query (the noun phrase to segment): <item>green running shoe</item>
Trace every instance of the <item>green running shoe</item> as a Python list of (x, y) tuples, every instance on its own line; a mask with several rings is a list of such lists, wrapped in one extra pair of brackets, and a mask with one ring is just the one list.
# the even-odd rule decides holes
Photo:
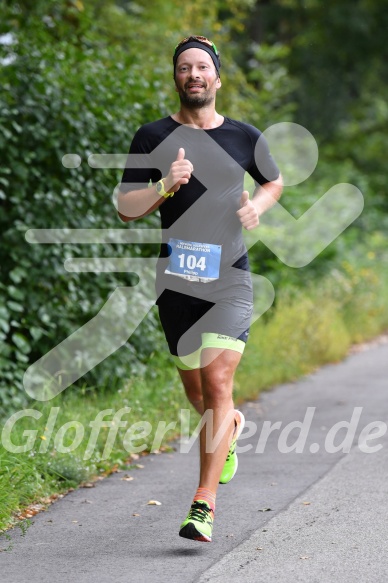
[(234, 476), (237, 470), (238, 466), (238, 460), (236, 450), (237, 441), (240, 436), (245, 424), (245, 419), (243, 414), (239, 411), (235, 409), (235, 421), (236, 425), (232, 440), (228, 453), (220, 478), (219, 483), (224, 484), (228, 483)]
[(214, 513), (206, 501), (200, 500), (193, 502), (188, 515), (185, 521), (181, 525), (179, 533), (179, 536), (189, 539), (204, 542), (211, 542), (211, 538), (213, 525)]

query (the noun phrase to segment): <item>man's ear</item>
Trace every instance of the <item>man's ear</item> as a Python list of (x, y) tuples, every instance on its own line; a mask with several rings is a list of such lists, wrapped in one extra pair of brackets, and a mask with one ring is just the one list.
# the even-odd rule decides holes
[(216, 86), (217, 90), (219, 87), (220, 89), (222, 85), (221, 80), (219, 75), (218, 78), (216, 82)]

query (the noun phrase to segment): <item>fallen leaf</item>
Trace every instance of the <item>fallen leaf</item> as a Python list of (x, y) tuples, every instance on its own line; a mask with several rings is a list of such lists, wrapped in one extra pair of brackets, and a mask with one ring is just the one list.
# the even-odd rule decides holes
[(304, 559), (303, 560), (311, 558), (308, 556), (300, 556), (300, 559)]
[(303, 505), (310, 505), (311, 503), (309, 501), (305, 501), (304, 500)]
[(263, 509), (259, 509), (258, 511), (263, 512), (272, 511), (272, 509), (270, 508), (261, 508)]
[(167, 445), (165, 446), (161, 446), (160, 449), (161, 452), (170, 452), (175, 451), (175, 448)]
[(263, 547), (256, 547), (256, 550), (263, 550)]
[(94, 488), (95, 486), (95, 484), (91, 482), (86, 482), (82, 484), (81, 487), (86, 488)]
[(151, 500), (146, 504), (151, 505), (156, 505), (158, 506), (162, 504), (162, 503), (156, 500)]
[(132, 516), (139, 516), (141, 515), (137, 513), (133, 513)]
[(78, 523), (78, 520), (73, 520), (72, 523)]
[(138, 460), (140, 456), (138, 454), (134, 453), (132, 454), (131, 455), (131, 459), (136, 460)]
[(120, 480), (125, 481), (131, 481), (135, 479), (131, 476), (125, 475), (124, 477), (120, 478)]
[(135, 467), (139, 469), (143, 469), (145, 466), (141, 464), (135, 464)]

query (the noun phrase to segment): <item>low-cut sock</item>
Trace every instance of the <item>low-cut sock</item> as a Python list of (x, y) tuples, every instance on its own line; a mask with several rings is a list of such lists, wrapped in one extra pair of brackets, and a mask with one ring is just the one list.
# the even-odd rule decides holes
[(210, 507), (213, 511), (214, 512), (215, 511), (215, 507), (216, 493), (215, 493), (208, 489), (207, 488), (199, 487), (197, 490), (195, 496), (194, 494), (193, 502), (201, 500), (207, 502)]

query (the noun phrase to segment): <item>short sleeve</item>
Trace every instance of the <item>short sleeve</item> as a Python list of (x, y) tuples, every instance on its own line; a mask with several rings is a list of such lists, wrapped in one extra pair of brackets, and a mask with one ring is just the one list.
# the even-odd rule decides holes
[(270, 152), (267, 141), (262, 133), (251, 125), (251, 135), (253, 150), (251, 163), (247, 170), (257, 184), (262, 185), (275, 180), (279, 177), (280, 171), (275, 161)]

